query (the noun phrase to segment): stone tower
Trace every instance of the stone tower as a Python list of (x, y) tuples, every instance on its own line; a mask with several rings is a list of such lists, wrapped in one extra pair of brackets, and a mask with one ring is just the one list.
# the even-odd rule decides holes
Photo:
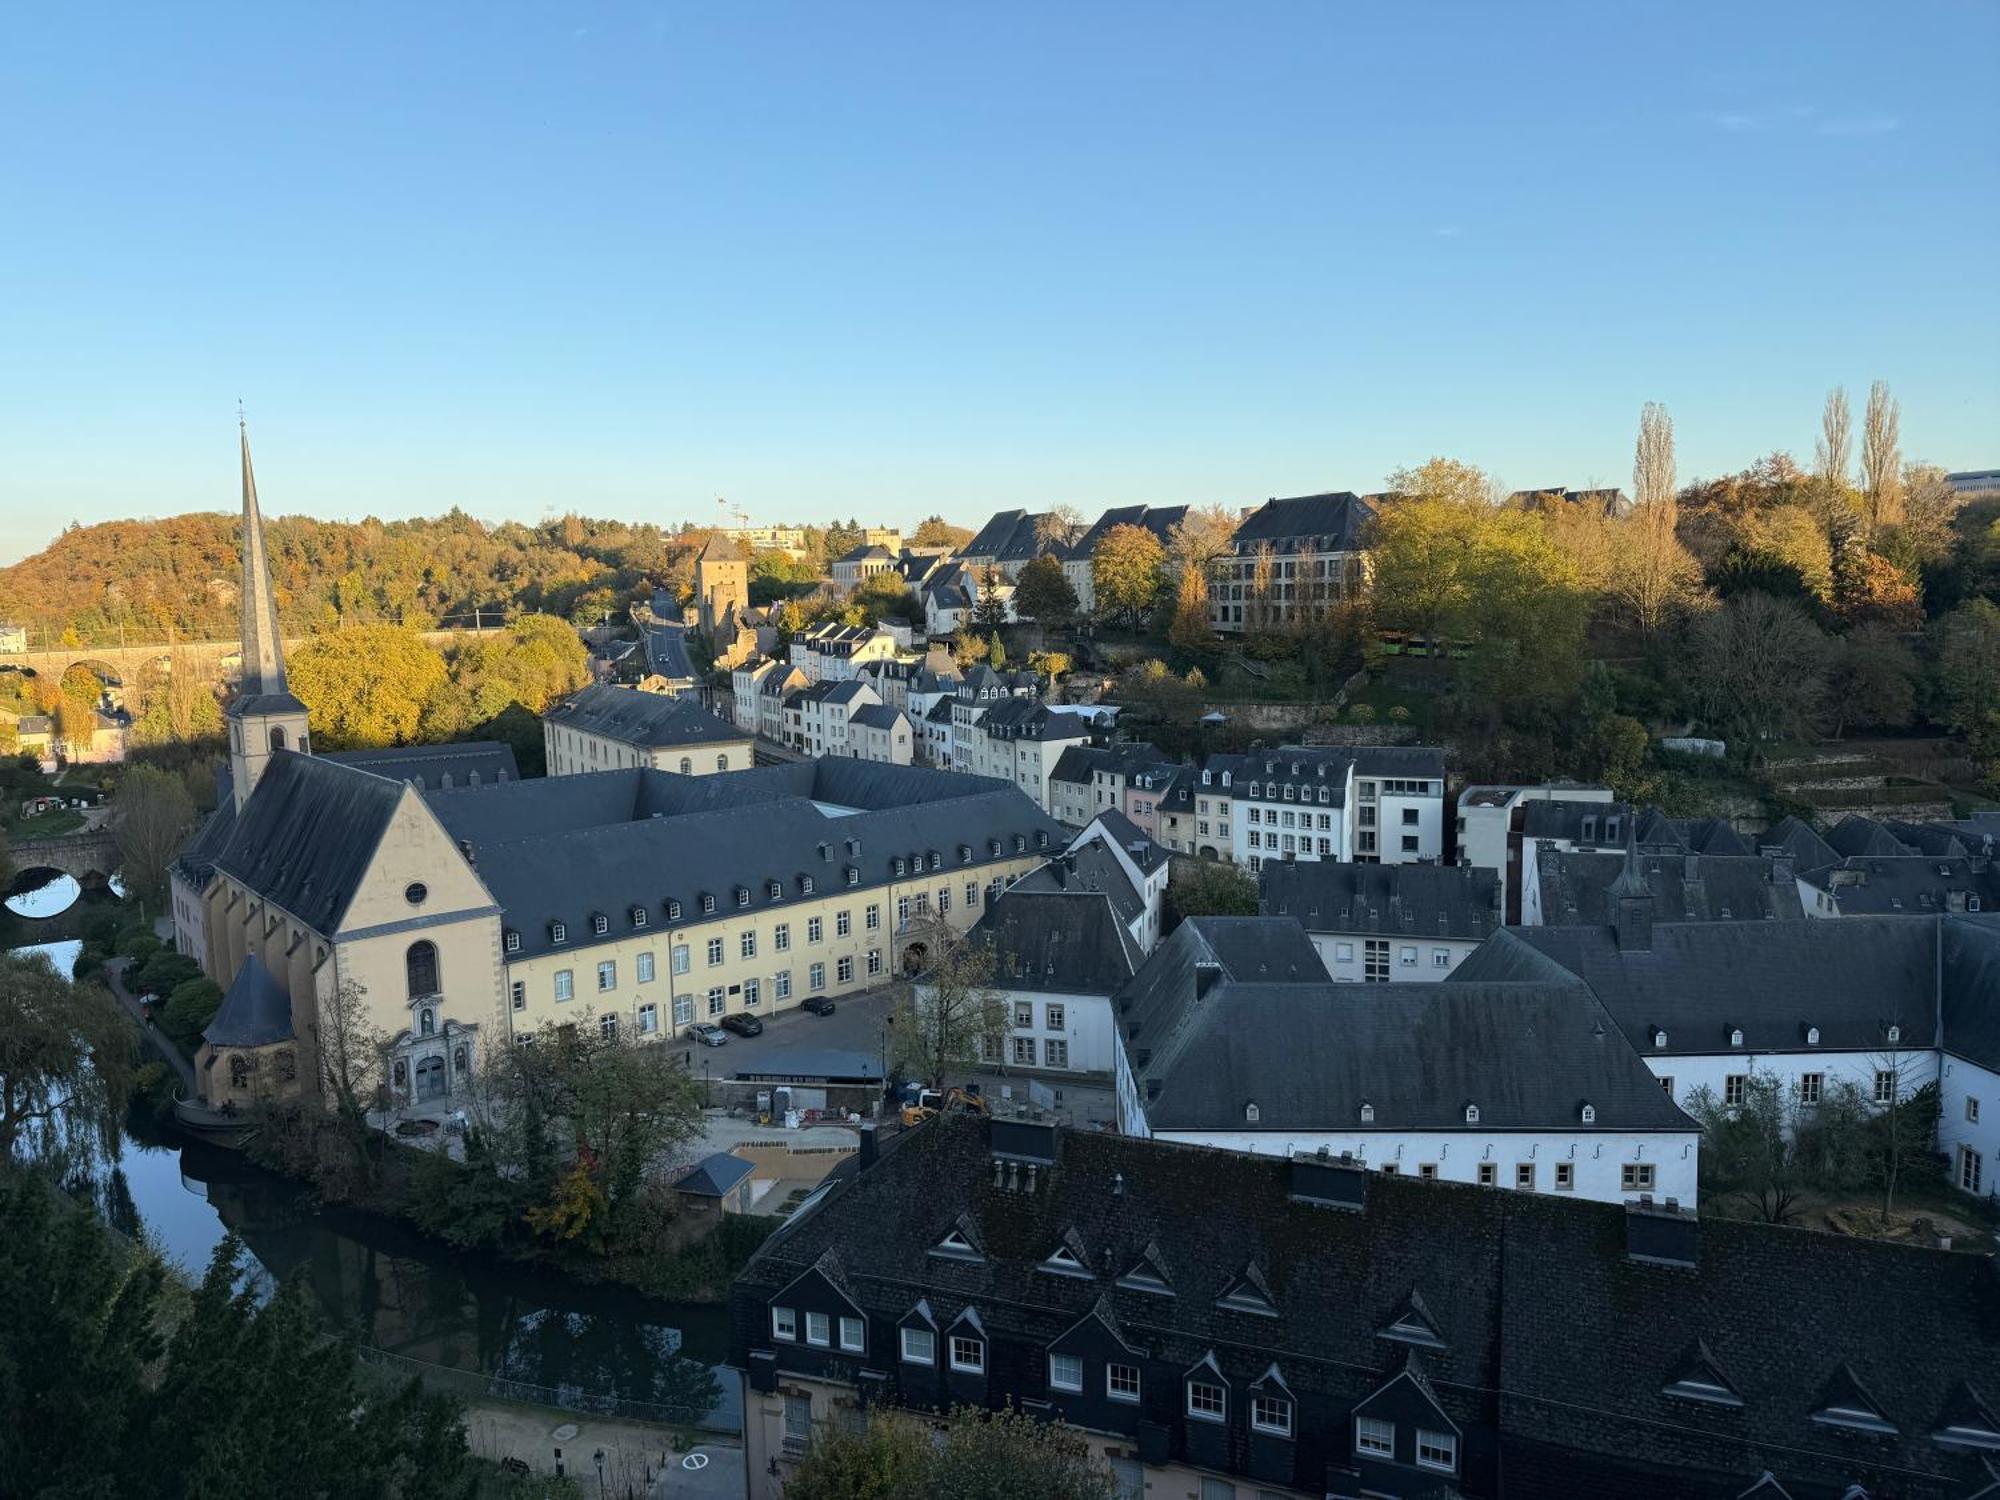
[(240, 421), (243, 518), (241, 548), (241, 638), (242, 674), (237, 695), (227, 708), (233, 793), (240, 812), (274, 752), (287, 749), (310, 753), (306, 707), (288, 689), (274, 598), (270, 587), (263, 530), (246, 430)]
[(748, 560), (745, 549), (734, 539), (718, 531), (697, 556), (695, 568), (695, 599), (698, 629), (713, 643), (720, 643), (724, 637), (734, 633), (738, 615), (748, 607)]

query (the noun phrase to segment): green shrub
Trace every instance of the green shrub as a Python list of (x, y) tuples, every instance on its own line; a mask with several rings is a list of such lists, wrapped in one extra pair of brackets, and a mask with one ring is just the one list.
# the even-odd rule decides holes
[(162, 947), (153, 955), (135, 968), (128, 976), (128, 987), (138, 994), (149, 993), (169, 995), (183, 983), (202, 977), (200, 966), (193, 960), (169, 948)]
[(213, 1018), (223, 998), (221, 990), (206, 977), (186, 981), (174, 989), (158, 1019), (161, 1029), (185, 1050), (192, 1051), (199, 1044), (201, 1033)]
[(133, 959), (141, 964), (160, 951), (162, 945), (152, 934), (143, 930), (132, 930), (122, 935), (116, 945), (116, 954)]

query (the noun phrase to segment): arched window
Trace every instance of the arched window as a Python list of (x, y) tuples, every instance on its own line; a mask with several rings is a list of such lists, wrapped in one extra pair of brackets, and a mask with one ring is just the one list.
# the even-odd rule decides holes
[(682, 757), (679, 763), (679, 770), (681, 774), (692, 774), (692, 758)]
[(468, 774), (468, 785), (475, 788), (481, 785), (481, 772), (474, 770)]
[(454, 1049), (453, 1056), (453, 1070), (455, 1075), (462, 1076), (467, 1072), (468, 1058), (467, 1050), (462, 1044)]
[(452, 775), (448, 772), (441, 773), (440, 782), (441, 789), (451, 789), (453, 785)]
[(424, 1008), (420, 1014), (420, 1032), (422, 1036), (429, 1037), (435, 1033), (435, 1012), (429, 1008)]
[(393, 1063), (393, 1078), (395, 1087), (400, 1090), (406, 1087), (408, 1074), (406, 1061), (398, 1060)]
[(409, 999), (440, 993), (438, 953), (434, 943), (428, 940), (420, 940), (410, 945), (406, 953), (406, 970)]
[(249, 1080), (250, 1068), (248, 1060), (240, 1055), (232, 1055), (230, 1059), (230, 1079), (232, 1088), (240, 1090), (246, 1086)]
[(280, 751), (286, 749), (286, 739), (285, 732), (282, 726), (273, 726), (269, 733), (269, 746), (272, 751)]
[(717, 771), (728, 771), (728, 759), (726, 754), (720, 754), (717, 758)]

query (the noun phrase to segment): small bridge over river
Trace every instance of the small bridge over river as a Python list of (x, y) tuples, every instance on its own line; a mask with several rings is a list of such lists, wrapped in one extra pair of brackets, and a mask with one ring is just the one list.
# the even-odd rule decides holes
[[(15, 670), (59, 679), (71, 666), (82, 664), (102, 676), (133, 684), (148, 666), (167, 667), (177, 652), (198, 676), (219, 682), (241, 675), (240, 642), (235, 639), (220, 640), (140, 643), (111, 645), (102, 644), (0, 653), (0, 671)], [(495, 622), (478, 627), (422, 632), (424, 641), (441, 648), (461, 638), (493, 633), (506, 628), (496, 611), (489, 617)], [(311, 637), (292, 637), (282, 642), (287, 653), (304, 644)]]
[(24, 875), (34, 870), (51, 869), (71, 876), (80, 882), (107, 879), (119, 869), (122, 859), (115, 835), (109, 827), (101, 827), (66, 836), (19, 840), (9, 846), (12, 861), (17, 871)]

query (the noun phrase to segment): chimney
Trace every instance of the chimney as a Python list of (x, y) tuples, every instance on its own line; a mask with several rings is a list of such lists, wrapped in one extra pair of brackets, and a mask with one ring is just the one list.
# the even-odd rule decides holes
[(1769, 861), (1769, 877), (1772, 884), (1781, 886), (1795, 883), (1795, 858), (1788, 854), (1772, 856)]
[(1621, 951), (1634, 952), (1648, 952), (1652, 947), (1653, 904), (1650, 892), (1643, 894), (1621, 893), (1618, 898), (1614, 921), (1616, 940)]
[(1699, 1233), (1698, 1222), (1692, 1211), (1682, 1211), (1677, 1199), (1669, 1198), (1664, 1205), (1656, 1205), (1650, 1195), (1643, 1195), (1639, 1200), (1626, 1205), (1627, 1246), (1630, 1259), (1650, 1264), (1691, 1268), (1698, 1264)]
[(875, 1123), (870, 1122), (861, 1125), (859, 1133), (860, 1138), (857, 1163), (857, 1170), (864, 1173), (877, 1163), (879, 1149)]
[(1220, 980), (1223, 968), (1216, 962), (1198, 962), (1195, 966), (1195, 994), (1197, 1000), (1205, 999)]

